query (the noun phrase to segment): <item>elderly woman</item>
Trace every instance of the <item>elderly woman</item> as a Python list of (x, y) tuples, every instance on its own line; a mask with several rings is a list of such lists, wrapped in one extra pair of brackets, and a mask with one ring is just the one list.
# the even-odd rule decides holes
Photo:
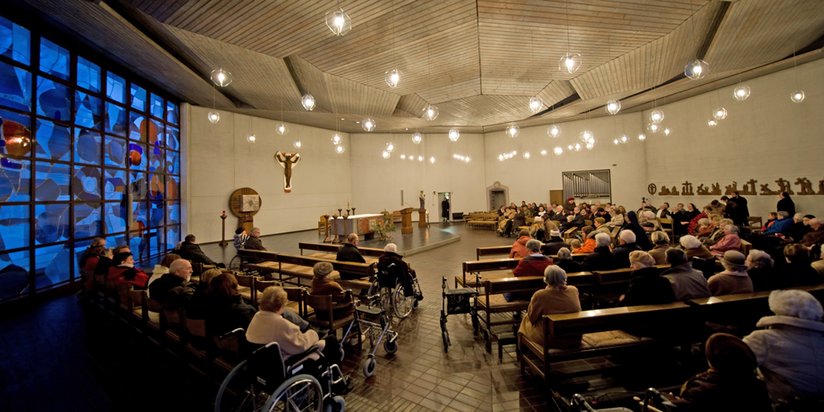
[(761, 250), (754, 249), (749, 252), (745, 262), (748, 274), (753, 284), (754, 291), (762, 291), (774, 289), (775, 279), (775, 272), (773, 268), (774, 264), (773, 258), (767, 253)]
[(219, 336), (238, 328), (247, 328), (255, 313), (255, 308), (243, 300), (238, 291), (238, 280), (232, 272), (222, 272), (216, 268), (205, 271), (201, 276), (202, 279), (209, 276), (210, 272), (217, 272), (216, 276), (212, 277), (208, 283), (209, 287), (206, 293), (208, 304), (206, 311), (206, 330), (208, 336)]
[(665, 232), (661, 231), (655, 231), (650, 236), (651, 240), (654, 245), (653, 249), (650, 250), (649, 253), (654, 259), (656, 265), (666, 265), (666, 251), (670, 246), (670, 238)]
[(321, 340), (315, 330), (309, 329), (304, 332), (296, 325), (283, 317), (287, 301), (287, 295), (284, 289), (278, 286), (272, 286), (265, 289), (259, 299), (259, 310), (253, 317), (246, 331), (246, 338), (249, 343), (264, 345), (274, 341), (279, 344), (281, 353), (284, 359), (305, 352), (315, 344), (323, 352), (324, 356), (330, 363), (338, 363), (340, 359), (340, 349), (335, 336), (329, 336)]
[(593, 253), (587, 256), (586, 257), (583, 265), (585, 270), (593, 271), (594, 270), (609, 270), (616, 269), (617, 265), (615, 257), (610, 248), (610, 236), (604, 233), (600, 233), (595, 236), (596, 246)]
[(675, 301), (675, 297), (669, 280), (661, 276), (661, 271), (655, 267), (655, 260), (649, 253), (642, 251), (636, 250), (629, 253), (629, 261), (632, 269), (633, 269), (631, 282), (626, 293), (620, 297), (619, 302), (623, 305), (630, 306), (635, 305), (658, 304), (670, 303)]
[(558, 250), (557, 255), (557, 260), (555, 264), (563, 269), (567, 273), (574, 273), (581, 272), (583, 269), (581, 264), (573, 260), (571, 250), (565, 247), (563, 247)]
[(742, 293), (753, 293), (753, 284), (747, 273), (746, 258), (744, 254), (735, 250), (725, 252), (721, 261), (725, 270), (708, 278), (708, 286), (712, 295), (715, 296)]
[(754, 331), (743, 340), (755, 353), (759, 367), (764, 376), (770, 396), (774, 401), (780, 399), (791, 399), (796, 396), (820, 400), (824, 395), (824, 337), (824, 324), (822, 320), (824, 313), (821, 303), (808, 292), (800, 290), (776, 290), (771, 293), (768, 300), (770, 310), (776, 315), (761, 318), (755, 326), (765, 329)]
[[(518, 331), (540, 345), (544, 344), (544, 327), (542, 316), (548, 314), (577, 312), (581, 310), (578, 289), (574, 286), (568, 286), (566, 272), (556, 265), (549, 265), (544, 272), (544, 280), (548, 287), (534, 293), (527, 310), (527, 315), (522, 321)], [(576, 344), (581, 340), (579, 338), (561, 342), (557, 341), (548, 343), (550, 347), (562, 347)]]
[(727, 250), (740, 250), (742, 243), (740, 238), (738, 235), (739, 230), (738, 227), (731, 224), (724, 225), (724, 236), (709, 248), (711, 252), (714, 256), (722, 256)]
[(707, 259), (714, 259), (714, 255), (707, 249), (697, 237), (690, 235), (686, 235), (681, 237), (679, 241), (686, 254), (688, 258), (697, 257)]

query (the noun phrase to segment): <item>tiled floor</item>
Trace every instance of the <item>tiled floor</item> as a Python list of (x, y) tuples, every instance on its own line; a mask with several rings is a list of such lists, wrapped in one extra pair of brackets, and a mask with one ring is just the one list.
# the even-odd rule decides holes
[[(210, 410), (219, 378), (188, 369), (176, 356), (153, 345), (123, 323), (92, 310), (84, 310), (73, 295), (14, 314), (3, 314), (0, 322), (0, 410), (179, 410)], [(365, 379), (360, 367), (370, 347), (366, 344), (361, 353), (348, 353), (342, 368), (354, 378), (354, 390), (346, 395), (347, 409), (353, 411), (381, 411), (554, 410), (547, 403), (548, 391), (534, 378), (521, 376), (512, 345), (505, 347), (503, 362), (499, 362), (495, 346), (492, 355), (485, 352), (482, 337), (473, 335), (468, 315), (450, 315), (447, 323), (453, 345), (444, 353), (439, 324), (441, 305), (441, 275), (450, 278), (460, 273), (462, 261), (474, 259), (476, 247), (505, 244), (513, 240), (499, 238), (492, 231), (468, 230), (459, 224), (441, 227), (462, 237), (459, 241), (406, 258), (416, 270), (425, 297), (414, 314), (396, 326), (399, 348), (395, 355), (387, 355), (381, 346), (376, 352), (377, 368), (373, 377)], [(571, 380), (554, 388), (566, 397), (579, 390), (606, 406), (610, 399), (625, 399), (649, 385), (678, 381), (688, 373), (677, 365), (670, 354), (644, 354), (645, 363), (632, 359), (633, 366), (602, 377)], [(263, 238), (264, 245), (270, 250), (296, 254), (298, 241), (317, 242), (317, 232), (310, 231)], [(213, 244), (203, 246), (206, 253), (216, 260), (228, 261), (235, 253), (231, 245), (224, 250)], [(562, 366), (567, 370), (586, 368), (608, 360), (596, 359), (588, 362), (571, 362)]]

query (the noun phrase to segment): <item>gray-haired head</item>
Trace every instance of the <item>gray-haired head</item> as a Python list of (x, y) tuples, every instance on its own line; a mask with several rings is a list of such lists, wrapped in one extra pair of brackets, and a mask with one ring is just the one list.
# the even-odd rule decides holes
[(635, 233), (630, 230), (622, 230), (619, 234), (619, 238), (623, 243), (628, 244), (635, 243), (636, 241), (636, 237)]
[(567, 260), (572, 259), (570, 249), (569, 249), (565, 247), (561, 247), (557, 252), (557, 258), (560, 260)]
[(676, 248), (669, 248), (666, 252), (666, 260), (671, 266), (675, 266), (680, 265), (687, 263), (687, 258), (686, 254), (682, 249)]
[(550, 265), (546, 267), (544, 274), (544, 280), (547, 285), (557, 288), (561, 289), (565, 289), (567, 286), (567, 278), (566, 273), (563, 269), (556, 265)]
[(527, 241), (525, 246), (528, 251), (532, 253), (538, 253), (541, 251), (541, 247), (542, 245), (540, 241), (536, 239), (531, 239)]
[(651, 237), (652, 242), (656, 245), (665, 245), (670, 243), (670, 239), (669, 237), (665, 232), (661, 231), (657, 231), (652, 233), (650, 237)]
[(600, 247), (609, 246), (611, 240), (609, 235), (605, 233), (599, 233), (595, 235), (596, 247)]

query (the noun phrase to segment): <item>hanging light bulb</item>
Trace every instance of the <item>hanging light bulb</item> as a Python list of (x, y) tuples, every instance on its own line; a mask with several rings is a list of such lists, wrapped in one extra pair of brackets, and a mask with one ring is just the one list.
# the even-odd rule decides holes
[(665, 128), (663, 131), (663, 132), (665, 136), (669, 136), (671, 134), (671, 130), (669, 128)]
[(341, 145), (336, 145), (335, 147), (335, 151), (337, 154), (341, 154), (345, 152), (345, 148)]
[(421, 162), (423, 162), (424, 158), (422, 155), (419, 155), (418, 157), (418, 161)]
[(412, 136), (412, 142), (417, 145), (418, 143), (419, 145), (422, 141), (422, 134), (418, 132), (414, 132)]
[(720, 107), (716, 109), (715, 109), (712, 114), (713, 118), (718, 121), (723, 120), (727, 117), (727, 112), (725, 108), (724, 107)]
[(561, 130), (559, 126), (552, 124), (547, 129), (547, 135), (553, 138), (557, 138), (561, 134)]
[(506, 130), (506, 134), (511, 138), (516, 138), (519, 134), (519, 127), (516, 125), (510, 125)]
[(529, 151), (525, 151), (522, 155), (524, 159), (528, 159), (527, 160), (531, 158), (531, 155)]
[(559, 61), (559, 69), (566, 72), (570, 74), (574, 74), (580, 67), (582, 63), (581, 54), (568, 52), (563, 55)]
[(622, 135), (620, 138), (621, 143), (627, 143), (629, 139), (628, 139), (627, 135)]
[(251, 143), (255, 143), (256, 142), (256, 138), (255, 134), (249, 134), (251, 135), (247, 136), (247, 141)]
[(733, 96), (736, 101), (744, 101), (750, 96), (751, 90), (749, 86), (745, 85), (740, 85), (735, 88), (733, 92)]
[(460, 137), (460, 133), (458, 129), (454, 128), (453, 128), (449, 130), (448, 135), (449, 140), (453, 142), (457, 142), (458, 141)]
[(392, 69), (392, 70), (385, 72), (385, 81), (387, 85), (391, 88), (395, 88), (399, 85), (400, 79), (400, 73), (398, 69)]
[(553, 150), (553, 151), (555, 155), (559, 155), (563, 154), (563, 148), (560, 146), (556, 146)]
[(385, 150), (383, 151), (382, 151), (381, 155), (383, 159), (389, 159), (391, 155), (391, 153)]
[(581, 150), (581, 146), (580, 143), (576, 143), (574, 146), (574, 150), (576, 151), (580, 151)]
[(618, 139), (617, 138), (613, 140), (613, 142), (615, 145), (619, 145), (620, 143)]
[(546, 156), (548, 153), (546, 149), (542, 149), (540, 152), (541, 156)]
[(315, 107), (315, 98), (310, 94), (308, 93), (303, 95), (301, 99), (301, 103), (305, 110), (309, 111), (313, 111)]
[(390, 152), (390, 153), (394, 151), (395, 148), (393, 143), (391, 142), (387, 142), (385, 148), (386, 151)]
[(232, 75), (230, 72), (222, 68), (218, 68), (211, 71), (210, 77), (211, 81), (218, 87), (225, 87), (229, 85), (233, 80)]
[(686, 65), (684, 71), (685, 76), (693, 80), (703, 79), (709, 72), (709, 67), (708, 63), (703, 60), (699, 59), (695, 59)]
[(532, 113), (535, 114), (539, 113), (542, 109), (543, 107), (543, 103), (541, 99), (537, 97), (532, 97), (529, 101), (529, 108)]
[(805, 92), (802, 90), (797, 90), (792, 93), (790, 97), (792, 102), (796, 103), (800, 103), (804, 101), (805, 99)]
[(430, 156), (429, 161), (432, 165), (433, 164), (436, 162), (436, 158), (434, 156)]
[(427, 120), (431, 121), (436, 119), (438, 117), (439, 113), (437, 106), (429, 104), (424, 108), (423, 113), (423, 117)]
[(337, 133), (336, 133), (332, 136), (331, 140), (332, 144), (337, 146), (338, 144), (339, 146), (343, 138)]
[(647, 126), (647, 130), (652, 133), (656, 133), (659, 131), (660, 127), (657, 123), (648, 123)]
[(288, 132), (288, 128), (286, 124), (284, 123), (278, 123), (275, 128), (276, 129), (276, 133), (280, 135), (284, 135)]
[(293, 144), (294, 148), (299, 149), (302, 147), (302, 143), (301, 140), (297, 140), (293, 142)]
[(580, 133), (580, 137), (583, 142), (585, 143), (594, 142), (594, 136), (592, 132), (588, 130), (585, 130)]
[(638, 140), (643, 141), (647, 140), (646, 139), (646, 135), (642, 133), (638, 135)]
[(367, 118), (363, 120), (362, 125), (363, 130), (369, 132), (373, 131), (376, 127), (376, 124), (374, 120), (370, 118)]
[(342, 8), (334, 9), (326, 13), (326, 26), (337, 36), (343, 36), (352, 29), (351, 18), (344, 12)]
[(209, 122), (213, 124), (217, 124), (220, 120), (220, 113), (215, 111), (209, 111), (207, 117)]
[(592, 150), (594, 146), (594, 142), (590, 142), (586, 144), (586, 149), (588, 150)]
[(651, 122), (656, 124), (660, 123), (664, 120), (665, 116), (663, 111), (659, 110), (655, 110), (650, 113), (650, 118)]
[(710, 127), (715, 127), (718, 123), (715, 119), (711, 119), (707, 121), (707, 125)]
[(621, 109), (622, 106), (619, 100), (611, 100), (607, 102), (606, 106), (606, 110), (608, 114), (612, 115), (616, 115)]
[(401, 160), (405, 160), (406, 159), (406, 155), (405, 154), (401, 154), (400, 157)]

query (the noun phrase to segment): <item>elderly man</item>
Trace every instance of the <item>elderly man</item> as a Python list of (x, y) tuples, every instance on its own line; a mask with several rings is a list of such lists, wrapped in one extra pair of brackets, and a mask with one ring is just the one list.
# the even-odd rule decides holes
[(619, 246), (614, 249), (613, 252), (615, 258), (616, 266), (623, 268), (630, 267), (629, 254), (635, 250), (642, 250), (640, 246), (636, 243), (636, 234), (630, 230), (622, 230), (619, 234)]
[(254, 227), (249, 235), (249, 237), (246, 241), (244, 247), (245, 249), (260, 250), (266, 250), (266, 248), (262, 245), (262, 241), (260, 239), (261, 231), (258, 227)]
[(149, 288), (149, 293), (152, 299), (157, 301), (163, 304), (164, 308), (171, 309), (176, 309), (185, 308), (191, 300), (195, 292), (196, 284), (191, 282), (192, 270), (191, 262), (185, 259), (177, 259), (170, 264), (169, 273), (164, 274), (158, 279), (152, 282)]
[(667, 262), (672, 266), (661, 275), (670, 281), (676, 300), (683, 300), (697, 298), (710, 297), (710, 292), (707, 282), (702, 272), (692, 268), (684, 251), (676, 248), (671, 248), (666, 251)]
[(176, 253), (180, 255), (182, 259), (186, 259), (194, 263), (199, 263), (208, 265), (217, 266), (218, 264), (207, 256), (196, 242), (196, 237), (192, 234), (188, 234), (180, 245)]
[(617, 268), (615, 257), (610, 248), (610, 244), (611, 240), (610, 236), (604, 233), (600, 233), (595, 236), (596, 246), (593, 253), (586, 256), (583, 266), (583, 270), (611, 270)]
[[(344, 243), (337, 253), (336, 260), (341, 261), (367, 263), (357, 247), (359, 240), (357, 233), (350, 233), (346, 239), (346, 243)], [(356, 274), (345, 272), (340, 272), (340, 278), (346, 280), (357, 279), (361, 277)]]
[(815, 245), (824, 243), (824, 226), (821, 220), (817, 218), (809, 219), (809, 226), (811, 230), (803, 236), (799, 243), (809, 248)]

